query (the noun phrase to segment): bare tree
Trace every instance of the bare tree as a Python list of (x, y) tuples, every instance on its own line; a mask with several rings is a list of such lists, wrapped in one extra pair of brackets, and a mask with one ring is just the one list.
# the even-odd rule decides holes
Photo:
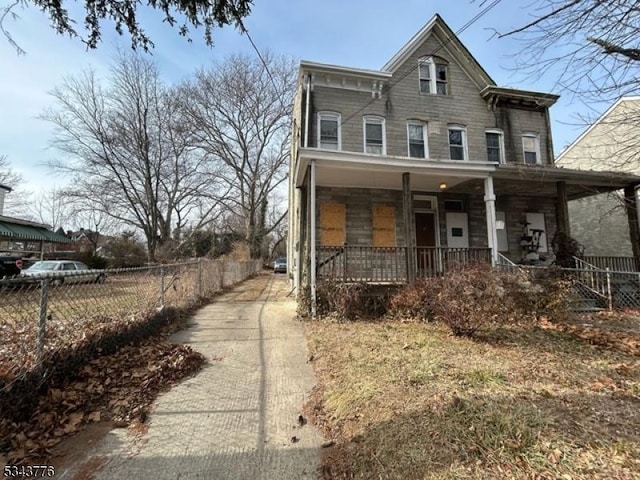
[(42, 116), (55, 125), (53, 145), (68, 156), (52, 163), (52, 168), (73, 176), (73, 183), (68, 192), (74, 203), (107, 215), (123, 224), (139, 229), (144, 235), (150, 260), (154, 260), (158, 249), (171, 241), (173, 232), (192, 222), (197, 228), (211, 221), (217, 206), (217, 199), (223, 189), (218, 185), (212, 166), (202, 153), (193, 148), (193, 134), (176, 99), (176, 91), (161, 82), (156, 64), (138, 55), (120, 53), (112, 67), (108, 86), (101, 85), (92, 71), (79, 77), (67, 79), (52, 92), (58, 106)]
[(8, 187), (13, 189), (19, 186), (23, 181), (22, 176), (14, 171), (11, 167), (9, 163), (8, 157), (5, 155), (0, 155), (0, 185)]
[(13, 190), (5, 196), (4, 208), (3, 212), (6, 214), (23, 215), (27, 213), (25, 206), (28, 204), (28, 194), (23, 187), (24, 181), (21, 175), (11, 168), (8, 157), (4, 155), (0, 155), (0, 184)]
[(70, 210), (69, 200), (65, 195), (63, 190), (55, 187), (45, 190), (33, 195), (30, 199), (28, 209), (29, 215), (36, 221), (51, 226), (54, 231), (60, 228), (65, 222), (69, 220)]
[(637, 94), (640, 90), (640, 19), (638, 2), (634, 0), (536, 0), (527, 7), (534, 14), (531, 21), (509, 31), (499, 33), (499, 38), (510, 37), (522, 42), (522, 48), (515, 56), (517, 69), (539, 78), (552, 76), (563, 91), (573, 93), (584, 100), (609, 101), (620, 96)]
[[(286, 217), (285, 209), (275, 204), (274, 193), (286, 178), (286, 167), (289, 157), (290, 118), (295, 87), (296, 66), (292, 60), (266, 53), (261, 59), (237, 55), (196, 74), (196, 78), (184, 86), (185, 111), (195, 128), (194, 133), (200, 147), (211, 159), (222, 167), (221, 176), (233, 193), (224, 200), (233, 217), (242, 219), (244, 227), (244, 235), (253, 258), (260, 258), (264, 238), (278, 226)], [(268, 213), (275, 207), (279, 208), (277, 218), (271, 220)]]

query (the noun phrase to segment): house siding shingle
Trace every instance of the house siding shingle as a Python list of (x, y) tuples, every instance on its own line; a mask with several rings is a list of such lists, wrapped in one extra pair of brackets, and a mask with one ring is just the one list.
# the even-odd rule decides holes
[[(507, 162), (523, 163), (522, 133), (533, 132), (540, 136), (541, 163), (550, 164), (548, 129), (544, 110), (536, 111), (498, 105), (493, 112), (480, 95), (480, 89), (457, 63), (436, 38), (430, 37), (394, 74), (390, 83), (392, 88), (387, 88), (379, 99), (372, 101), (371, 93), (339, 88), (337, 78), (328, 80), (335, 83), (336, 87), (326, 86), (326, 79), (317, 78), (311, 97), (309, 146), (317, 147), (317, 112), (329, 111), (340, 113), (342, 122), (342, 151), (363, 153), (363, 117), (369, 115), (385, 117), (387, 156), (408, 156), (406, 124), (408, 120), (417, 120), (427, 123), (429, 155), (431, 159), (449, 159), (448, 132), (449, 123), (466, 126), (469, 159), (475, 161), (487, 161), (485, 130), (491, 128), (503, 130), (505, 137), (505, 157)], [(448, 61), (450, 95), (419, 94), (417, 67), (419, 58), (432, 52)]]

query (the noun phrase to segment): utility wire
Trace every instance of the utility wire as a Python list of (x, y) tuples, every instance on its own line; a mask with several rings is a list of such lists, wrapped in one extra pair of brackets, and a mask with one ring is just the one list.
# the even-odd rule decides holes
[[(502, 1), (500, 0), (495, 0), (477, 14), (456, 32), (454, 36), (458, 36), (471, 26), (487, 13), (498, 4)], [(418, 69), (420, 65), (419, 61), (418, 64), (413, 67), (403, 75), (394, 81), (389, 83), (385, 90), (388, 92), (396, 85)], [(359, 114), (371, 105), (381, 98), (374, 98), (367, 103), (362, 107), (342, 121), (341, 122), (341, 126)], [(450, 36), (446, 41), (433, 51), (430, 55), (434, 55), (436, 54), (449, 43), (453, 40)]]
[(252, 47), (256, 53), (274, 87), (276, 95), (281, 104), (281, 106), (285, 111), (289, 108), (284, 101), (281, 93), (270, 70), (268, 65), (257, 46), (253, 40), (248, 30), (240, 18), (238, 21), (242, 33), (246, 34), (247, 37)]

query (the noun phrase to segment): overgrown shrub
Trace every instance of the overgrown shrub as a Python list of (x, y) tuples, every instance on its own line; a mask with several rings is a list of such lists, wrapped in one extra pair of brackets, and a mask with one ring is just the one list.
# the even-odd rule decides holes
[(471, 336), (483, 325), (503, 319), (509, 310), (507, 293), (504, 287), (501, 275), (486, 265), (471, 265), (466, 267), (447, 271), (445, 275), (439, 278), (439, 286), (437, 296), (431, 303), (434, 315), (450, 327), (454, 335), (461, 336)]
[[(374, 318), (383, 316), (387, 311), (389, 296), (387, 285), (383, 289), (379, 286), (362, 283), (353, 283), (349, 284), (335, 282), (323, 281), (316, 285), (316, 312), (318, 316), (334, 315), (340, 320), (354, 320), (360, 318)], [(300, 317), (306, 317), (311, 315), (311, 287), (303, 287), (297, 297), (298, 307), (297, 312)]]
[[(531, 316), (534, 320), (544, 317), (553, 321), (564, 321), (570, 316), (571, 310), (570, 305), (573, 299), (574, 293), (572, 286), (574, 279), (559, 267), (553, 266), (547, 268), (533, 269), (520, 273), (520, 277), (527, 279), (529, 283), (520, 291), (514, 291), (512, 295), (512, 301), (515, 310), (523, 316)], [(530, 289), (525, 287), (530, 284)]]
[(391, 315), (396, 318), (401, 317), (407, 317), (422, 321), (428, 321), (433, 318), (433, 303), (439, 292), (440, 288), (441, 282), (439, 277), (425, 277), (417, 280), (415, 283), (404, 286), (390, 296), (388, 303), (388, 310)]
[(575, 268), (575, 261), (574, 257), (581, 257), (584, 252), (584, 246), (572, 237), (561, 231), (557, 231), (554, 236), (551, 243), (553, 251), (556, 257), (555, 264), (562, 267), (569, 268)]
[(563, 275), (562, 270), (558, 268), (535, 269), (531, 270), (519, 269), (507, 272), (496, 269), (484, 264), (477, 264), (448, 270), (443, 276), (421, 279), (414, 284), (405, 286), (391, 297), (389, 303), (389, 310), (395, 316), (410, 317), (425, 321), (438, 318), (450, 327), (454, 335), (471, 336), (480, 328), (491, 324), (520, 323), (532, 323), (542, 316), (552, 319), (563, 320), (569, 313), (569, 303), (571, 292), (571, 281)]
[(78, 255), (78, 260), (86, 264), (89, 268), (96, 269), (103, 269), (107, 268), (109, 263), (107, 259), (104, 257), (94, 254), (90, 252), (85, 252)]

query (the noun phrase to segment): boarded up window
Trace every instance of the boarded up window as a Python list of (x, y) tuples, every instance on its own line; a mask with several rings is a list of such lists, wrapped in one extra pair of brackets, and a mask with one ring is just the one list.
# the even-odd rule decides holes
[(343, 246), (346, 240), (346, 222), (345, 205), (340, 203), (322, 203), (320, 206), (320, 222), (321, 226), (320, 245), (325, 246)]
[(373, 247), (392, 247), (396, 246), (395, 229), (395, 210), (393, 206), (373, 206)]

